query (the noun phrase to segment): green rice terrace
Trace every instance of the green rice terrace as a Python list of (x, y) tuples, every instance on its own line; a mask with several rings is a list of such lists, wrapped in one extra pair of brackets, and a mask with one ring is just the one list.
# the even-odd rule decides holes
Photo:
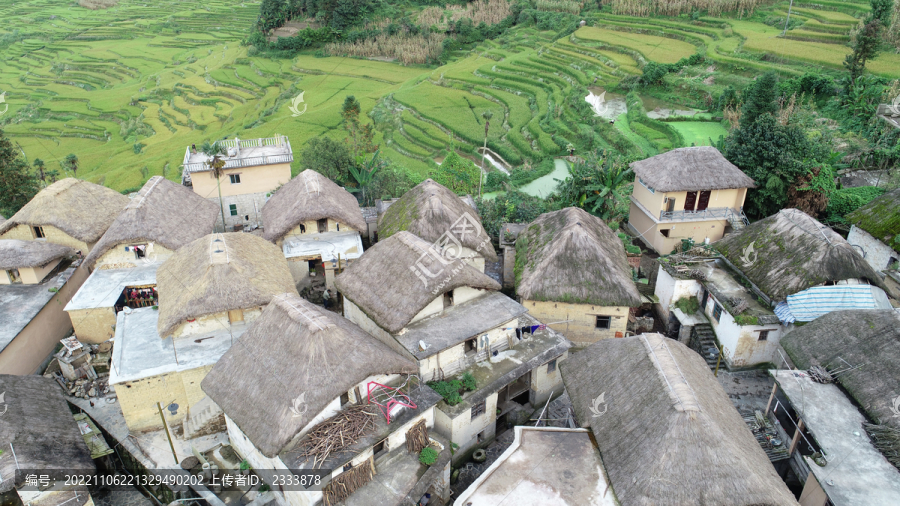
[[(9, 108), (0, 118), (0, 126), (30, 161), (38, 157), (53, 169), (71, 152), (80, 158), (79, 177), (119, 190), (136, 188), (154, 174), (178, 180), (186, 146), (208, 139), (289, 136), (296, 155), (311, 138), (323, 135), (342, 139), (341, 105), (347, 95), (354, 95), (376, 126), (375, 140), (385, 157), (424, 177), (446, 154), (452, 140), (458, 152), (475, 160), (484, 138), (484, 110), (493, 111), (487, 142), (498, 168), (530, 167), (544, 158), (566, 155), (567, 146), (603, 148), (644, 157), (682, 146), (709, 144), (728, 133), (728, 123), (714, 105), (727, 86), (742, 90), (760, 73), (773, 69), (785, 78), (809, 72), (841, 74), (850, 32), (870, 10), (869, 3), (855, 0), (795, 4), (783, 37), (789, 1), (763, 3), (753, 14), (741, 13), (640, 17), (593, 11), (584, 15), (585, 25), (566, 35), (533, 23), (509, 28), (499, 37), (457, 50), (444, 65), (402, 64), (386, 57), (360, 58), (329, 56), (322, 49), (302, 51), (289, 58), (266, 58), (244, 44), (260, 14), (260, 2), (213, 0), (123, 0), (108, 8), (90, 9), (70, 0), (0, 1), (0, 86)], [(630, 94), (619, 85), (640, 76), (649, 62), (680, 66), (664, 76), (667, 86), (639, 88)], [(883, 51), (865, 66), (870, 73), (892, 78), (900, 77), (900, 53)], [(560, 12), (582, 3), (539, 0), (534, 8)], [(303, 91), (306, 113), (295, 117), (289, 108), (297, 94)], [(537, 181), (535, 193), (546, 194), (548, 181)], [(294, 173), (300, 170), (299, 156), (295, 156)]]

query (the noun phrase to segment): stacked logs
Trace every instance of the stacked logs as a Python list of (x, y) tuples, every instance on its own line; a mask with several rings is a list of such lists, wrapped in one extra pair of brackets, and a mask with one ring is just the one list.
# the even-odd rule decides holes
[(376, 427), (375, 421), (378, 416), (370, 405), (355, 405), (343, 410), (334, 416), (322, 422), (311, 429), (300, 444), (301, 451), (299, 455), (313, 458), (313, 467), (320, 467), (329, 456), (343, 450), (356, 442), (363, 436), (373, 431)]
[(343, 501), (354, 492), (369, 482), (375, 474), (374, 464), (371, 458), (356, 466), (332, 479), (330, 483), (323, 488), (323, 501), (326, 506), (333, 506)]
[(409, 453), (419, 454), (422, 450), (424, 448), (430, 444), (429, 438), (428, 438), (425, 420), (419, 420), (406, 434), (406, 446)]

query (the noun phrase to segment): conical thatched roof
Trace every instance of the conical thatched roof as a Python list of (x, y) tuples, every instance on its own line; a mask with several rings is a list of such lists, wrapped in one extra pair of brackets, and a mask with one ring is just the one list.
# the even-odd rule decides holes
[(598, 305), (635, 307), (641, 304), (640, 296), (634, 284), (622, 241), (602, 220), (579, 208), (571, 207), (562, 210), (543, 214), (520, 233), (516, 242), (517, 293), (522, 299)]
[(851, 223), (864, 230), (874, 237), (895, 249), (900, 249), (900, 242), (897, 238), (900, 233), (900, 188), (886, 193), (847, 215), (847, 220)]
[[(342, 316), (314, 305), (294, 293), (275, 296), (252, 326), (217, 363), (202, 382), (202, 388), (225, 412), (264, 455), (273, 457), (281, 451), (301, 429), (307, 425), (331, 402), (371, 375), (416, 373), (417, 365), (404, 358)], [(299, 397), (304, 408), (302, 416), (295, 416), (291, 409)]]
[[(452, 233), (463, 246), (476, 251), (490, 261), (497, 261), (497, 255), (489, 237), (483, 227), (477, 212), (449, 189), (431, 179), (427, 179), (406, 193), (389, 207), (379, 219), (378, 230), (380, 239), (385, 239), (400, 231), (407, 231), (430, 243), (437, 241), (446, 233)], [(470, 229), (461, 234), (457, 223), (464, 215), (469, 217), (465, 220), (478, 230)]]
[(715, 148), (708, 146), (699, 146), (674, 149), (664, 153), (639, 161), (634, 162), (630, 165), (637, 176), (656, 191), (667, 192), (733, 189), (742, 188), (756, 188), (754, 181), (737, 167), (731, 163)]
[[(442, 293), (463, 286), (493, 290), (500, 290), (500, 284), (460, 259), (453, 260), (446, 264), (432, 256), (431, 244), (408, 232), (399, 232), (386, 239), (380, 241), (366, 252), (335, 279), (335, 286), (345, 297), (356, 305), (379, 326), (391, 333), (399, 332), (429, 303)], [(418, 267), (420, 275), (424, 270), (437, 275), (433, 278), (424, 275), (420, 278), (414, 269)], [(449, 274), (450, 280), (441, 285)]]
[(774, 301), (782, 301), (789, 295), (826, 282), (857, 278), (863, 278), (881, 287), (880, 277), (848, 242), (834, 231), (798, 209), (785, 209), (776, 214), (754, 223), (739, 231), (731, 233), (715, 243), (715, 248), (768, 296)]
[(74, 254), (74, 250), (72, 248), (52, 243), (41, 241), (0, 240), (0, 270), (40, 267), (53, 260)]
[(16, 469), (49, 470), (53, 469), (74, 473), (96, 470), (89, 450), (57, 383), (53, 380), (35, 375), (0, 375), (0, 392), (2, 396), (0, 406), (0, 447), (4, 452), (0, 460), (0, 493), (9, 492), (15, 485)]
[(302, 222), (328, 218), (341, 222), (359, 231), (365, 231), (367, 227), (356, 198), (351, 194), (326, 177), (313, 170), (307, 169), (288, 182), (274, 194), (261, 210), (266, 239), (274, 242), (281, 238)]
[(570, 357), (560, 365), (564, 383), (581, 426), (590, 428), (594, 434), (613, 489), (622, 506), (681, 506), (691, 504), (724, 505), (797, 505), (794, 497), (779, 476), (703, 359), (699, 355), (682, 344), (658, 334), (645, 334), (628, 338), (603, 340)]
[(876, 423), (888, 424), (900, 429), (900, 417), (895, 416), (893, 401), (900, 396), (900, 315), (897, 310), (849, 310), (832, 312), (786, 334), (782, 339), (781, 343), (797, 367), (803, 370), (818, 364), (831, 370), (848, 368), (848, 364), (862, 367), (841, 374), (836, 379)]
[(86, 265), (90, 268), (103, 254), (120, 244), (141, 241), (157, 243), (173, 251), (213, 231), (219, 212), (219, 206), (195, 193), (186, 187), (167, 180), (161, 176), (153, 176), (143, 187), (119, 215), (92, 250), (85, 260)]
[(159, 309), (158, 332), (164, 339), (179, 325), (186, 320), (230, 310), (251, 308), (268, 304), (273, 296), (284, 293), (297, 293), (286, 261), (281, 251), (271, 243), (252, 234), (244, 233), (209, 234), (181, 248), (161, 265), (157, 273), (157, 286), (159, 294)]
[(43, 189), (27, 204), (8, 220), (0, 224), (0, 235), (20, 224), (32, 226), (54, 226), (74, 238), (89, 244), (97, 241), (129, 202), (129, 198), (108, 188), (85, 181), (72, 178), (67, 178), (56, 182)]

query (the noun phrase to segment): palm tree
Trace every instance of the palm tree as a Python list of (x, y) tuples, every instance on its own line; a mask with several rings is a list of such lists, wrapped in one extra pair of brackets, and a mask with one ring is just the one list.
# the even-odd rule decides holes
[(485, 163), (486, 153), (486, 144), (488, 136), (488, 132), (491, 119), (493, 115), (492, 111), (489, 109), (482, 113), (482, 117), (483, 117), (485, 121), (485, 125), (484, 144), (482, 154), (482, 160), (481, 173), (479, 179), (479, 198), (481, 195), (482, 181), (484, 178)]
[(38, 172), (39, 178), (42, 182), (46, 182), (45, 167), (45, 163), (41, 159), (37, 158), (33, 162), (33, 166)]
[(224, 208), (221, 191), (220, 179), (224, 172), (223, 170), (226, 164), (225, 160), (221, 159), (220, 156), (226, 153), (224, 147), (217, 142), (210, 143), (207, 139), (200, 147), (200, 151), (206, 155), (208, 159), (205, 163), (213, 172), (213, 174), (217, 181), (217, 185), (220, 203), (221, 216), (224, 232), (226, 228)]
[(77, 178), (77, 173), (79, 161), (77, 156), (74, 154), (70, 154), (66, 156), (64, 161), (65, 167), (72, 171), (73, 177)]

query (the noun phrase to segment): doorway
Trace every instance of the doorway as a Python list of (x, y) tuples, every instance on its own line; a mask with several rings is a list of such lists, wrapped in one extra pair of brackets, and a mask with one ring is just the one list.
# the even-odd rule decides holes
[(327, 231), (327, 219), (318, 219), (317, 222), (318, 233), (323, 233)]
[(684, 207), (683, 209), (686, 211), (692, 211), (694, 210), (697, 198), (697, 192), (687, 192)]
[(711, 195), (711, 191), (707, 190), (708, 191), (702, 191), (700, 192), (696, 210), (699, 211), (707, 210)]
[(702, 291), (700, 303), (701, 312), (705, 313), (706, 305), (707, 307), (708, 292), (707, 288), (704, 286)]

